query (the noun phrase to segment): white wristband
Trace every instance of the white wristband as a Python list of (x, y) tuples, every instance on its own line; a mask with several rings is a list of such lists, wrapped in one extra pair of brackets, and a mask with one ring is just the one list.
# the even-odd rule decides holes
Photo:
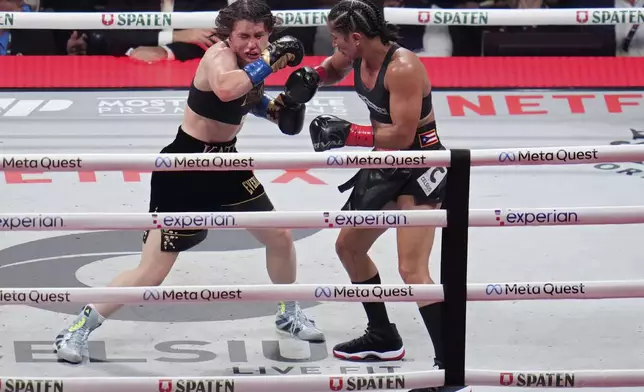
[(158, 45), (161, 46), (169, 44), (173, 42), (173, 30), (165, 30), (158, 33)]

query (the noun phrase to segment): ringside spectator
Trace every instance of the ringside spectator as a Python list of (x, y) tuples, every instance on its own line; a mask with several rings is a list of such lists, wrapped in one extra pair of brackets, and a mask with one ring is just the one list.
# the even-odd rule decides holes
[[(169, 59), (187, 60), (201, 57), (207, 48), (218, 42), (214, 29), (196, 29), (174, 30), (166, 29), (162, 30), (113, 30), (94, 33), (95, 39), (91, 40), (95, 50), (100, 49), (100, 54), (119, 56), (127, 55), (134, 59), (151, 62)], [(141, 0), (137, 1), (123, 0), (107, 0), (105, 6), (105, 12), (179, 12), (202, 11), (215, 11), (227, 5), (227, 0)]]
[[(80, 55), (91, 54), (87, 50), (89, 43), (90, 36), (87, 31), (75, 30), (59, 30), (57, 29), (52, 31), (56, 43), (57, 51), (61, 54)], [(29, 4), (33, 11), (46, 12), (95, 12), (95, 0), (25, 0), (25, 3)]]
[[(32, 55), (51, 55), (74, 54), (80, 54), (84, 53), (85, 47), (82, 36), (76, 34), (68, 38), (66, 47), (64, 50), (57, 47), (53, 31), (42, 29), (6, 29), (0, 31), (0, 55), (23, 55), (27, 56)], [(21, 0), (0, 0), (0, 12), (33, 12), (38, 10), (37, 5), (35, 10), (28, 4)]]
[[(617, 53), (618, 56), (644, 56), (644, 29), (641, 25), (635, 24), (621, 24), (615, 26), (615, 30)], [(644, 0), (615, 0), (615, 8), (644, 8)]]

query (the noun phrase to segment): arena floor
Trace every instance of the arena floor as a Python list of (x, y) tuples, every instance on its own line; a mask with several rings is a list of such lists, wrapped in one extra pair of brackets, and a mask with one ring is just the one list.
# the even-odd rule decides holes
[[(50, 347), (54, 337), (78, 311), (80, 306), (61, 306), (47, 309), (24, 306), (0, 306), (0, 374), (6, 376), (205, 376), (403, 372), (430, 369), (432, 348), (414, 303), (390, 304), (388, 308), (407, 344), (407, 358), (402, 362), (357, 364), (341, 362), (330, 355), (334, 343), (361, 334), (366, 320), (359, 304), (307, 303), (306, 310), (327, 334), (327, 344), (310, 345), (278, 336), (273, 330), (275, 303), (227, 303), (208, 305), (131, 306), (124, 309), (92, 335), (91, 360), (80, 366), (57, 363)], [(469, 304), (468, 311), (467, 368), (507, 370), (616, 369), (642, 368), (644, 357), (644, 300), (507, 301)], [(616, 142), (637, 143), (633, 135), (644, 131), (644, 93), (636, 91), (545, 91), (437, 92), (434, 97), (440, 136), (448, 148), (487, 148), (545, 146), (606, 145)], [(0, 92), (0, 153), (126, 152), (156, 153), (174, 137), (185, 102), (186, 91), (120, 92)], [(642, 256), (643, 225), (581, 227), (475, 228), (470, 231), (469, 281), (474, 283), (516, 281), (641, 279), (644, 274)], [(141, 232), (4, 232), (0, 237), (0, 287), (104, 286), (118, 271), (137, 265)], [(472, 176), (471, 208), (639, 205), (644, 191), (644, 166), (642, 162), (594, 165), (474, 168)], [(149, 173), (96, 173), (0, 174), (0, 212), (147, 212)], [(263, 250), (246, 232), (212, 230), (206, 243), (182, 256), (166, 285), (268, 283)], [(300, 172), (262, 171), (258, 173), (278, 210), (338, 210), (346, 198), (335, 187), (351, 175), (352, 170), (312, 170)], [(335, 230), (296, 230), (300, 283), (350, 283), (334, 252)], [(295, 137), (282, 136), (275, 125), (250, 117), (240, 136), (238, 147), (243, 152), (312, 151), (307, 131)], [(354, 92), (321, 91), (308, 107), (308, 119), (322, 113), (336, 114), (355, 122), (367, 123), (367, 111)], [(379, 239), (371, 252), (385, 283), (402, 283), (397, 273), (393, 231)], [(432, 273), (439, 275), (440, 234), (432, 258)]]

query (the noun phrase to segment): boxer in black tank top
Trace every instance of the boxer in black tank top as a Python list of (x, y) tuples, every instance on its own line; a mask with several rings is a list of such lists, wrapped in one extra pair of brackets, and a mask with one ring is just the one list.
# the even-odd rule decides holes
[[(370, 113), (370, 118), (376, 122), (389, 124), (393, 123), (390, 113), (390, 95), (389, 91), (385, 89), (384, 82), (387, 69), (395, 52), (401, 47), (397, 44), (392, 44), (386, 54), (378, 73), (374, 87), (369, 89), (365, 86), (362, 80), (362, 73), (361, 69), (362, 61), (360, 57), (353, 62), (354, 78), (354, 87), (356, 92), (366, 105)], [(422, 107), (419, 120), (428, 116), (432, 111), (432, 96), (430, 92), (422, 98)]]
[[(346, 146), (368, 147), (377, 150), (445, 150), (438, 135), (432, 103), (431, 84), (424, 65), (415, 54), (397, 45), (396, 27), (385, 22), (382, 9), (369, 0), (340, 0), (328, 14), (328, 26), (336, 52), (313, 69), (318, 75), (302, 87), (316, 92), (319, 86), (334, 85), (354, 70), (354, 88), (370, 112), (371, 125), (359, 125), (333, 115), (320, 115), (312, 121), (309, 128), (314, 151), (325, 151)], [(353, 210), (423, 210), (440, 209), (445, 196), (447, 167), (425, 167), (420, 161), (418, 168), (361, 169), (346, 183), (339, 187), (342, 192), (354, 188), (342, 209)], [(390, 320), (384, 303), (363, 303), (368, 321), (366, 333), (352, 340), (337, 344), (332, 351), (337, 358), (352, 360), (401, 360), (405, 355), (403, 341), (395, 325)], [(377, 268), (367, 253), (373, 244), (386, 230), (362, 224), (357, 227), (336, 221), (333, 226), (342, 228), (334, 246), (353, 284), (381, 284), (381, 279)], [(435, 235), (435, 227), (403, 227), (397, 227), (397, 253), (389, 255), (397, 261), (401, 277), (406, 284), (432, 284), (429, 262)], [(441, 326), (441, 303), (419, 302), (418, 307), (433, 345), (435, 367), (441, 370), (445, 351)], [(463, 387), (416, 388), (409, 392), (454, 391)], [(373, 222), (377, 221), (381, 214), (375, 212)]]
[[(155, 222), (156, 228), (144, 233), (140, 262), (135, 268), (122, 271), (108, 285), (112, 287), (158, 286), (166, 279), (180, 253), (191, 249), (206, 239), (210, 228), (230, 227), (230, 214), (234, 212), (270, 211), (275, 210), (261, 183), (253, 174), (253, 160), (236, 157), (236, 136), (241, 131), (245, 115), (252, 114), (276, 124), (279, 131), (287, 135), (297, 135), (302, 131), (305, 114), (305, 104), (313, 95), (303, 96), (299, 88), (291, 89), (291, 85), (299, 85), (298, 79), (307, 77), (308, 71), (296, 71), (291, 74), (282, 92), (274, 98), (264, 94), (263, 81), (273, 72), (298, 65), (304, 57), (304, 45), (294, 37), (286, 36), (269, 43), (269, 38), (278, 20), (264, 0), (238, 0), (219, 10), (215, 23), (218, 37), (223, 41), (209, 48), (197, 66), (190, 89), (182, 123), (172, 141), (162, 149), (151, 179), (149, 212), (158, 212)], [(102, 303), (86, 305), (71, 324), (56, 336), (54, 344), (58, 359), (78, 364), (86, 358), (89, 335), (123, 305)], [(298, 262), (291, 230), (281, 228), (247, 228), (248, 233), (265, 247), (265, 263), (271, 284), (295, 284)], [(297, 301), (286, 299), (278, 302), (273, 326), (280, 332), (301, 340), (319, 342), (325, 339), (324, 334), (304, 312)], [(191, 154), (218, 153), (217, 157), (206, 157), (198, 167)], [(243, 289), (226, 292), (229, 299), (244, 299)], [(173, 159), (165, 154), (179, 154), (182, 158)], [(165, 171), (174, 167), (183, 167), (183, 171)], [(177, 217), (163, 217), (164, 213), (177, 213)], [(264, 131), (269, 132), (274, 127), (266, 123)], [(202, 170), (215, 167), (225, 170)], [(221, 231), (215, 230), (213, 235), (220, 235)], [(198, 213), (189, 217), (184, 213)], [(216, 307), (209, 311), (217, 312)]]

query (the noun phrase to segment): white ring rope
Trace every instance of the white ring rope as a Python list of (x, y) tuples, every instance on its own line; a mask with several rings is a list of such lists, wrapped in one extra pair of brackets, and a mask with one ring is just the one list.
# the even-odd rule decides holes
[(515, 370), (469, 370), (465, 369), (465, 381), (467, 385), (488, 386), (529, 387), (579, 388), (592, 387), (631, 387), (644, 386), (644, 370), (636, 369), (602, 370)]
[[(449, 166), (451, 154), (450, 149), (441, 151), (389, 151), (353, 152), (330, 152), (248, 153), (166, 154), (0, 154), (0, 171), (26, 173), (31, 172), (112, 171), (135, 170), (144, 171), (187, 171), (276, 170), (335, 168), (408, 168)], [(619, 145), (609, 146), (534, 147), (530, 148), (482, 149), (471, 149), (471, 166), (479, 166), (558, 165), (608, 163), (638, 161), (644, 161), (644, 145)]]
[[(107, 303), (130, 304), (229, 302), (293, 300), (298, 301), (345, 302), (418, 302), (423, 301), (440, 302), (444, 300), (442, 284), (420, 285), (344, 285), (319, 283), (315, 284), (275, 285), (193, 286), (128, 287), (42, 288), (0, 288), (0, 305), (47, 305), (65, 303)], [(644, 281), (593, 281), (561, 282), (540, 282), (475, 283), (467, 285), (467, 301), (486, 301), (576, 299), (580, 300), (593, 299), (611, 299), (644, 298)]]
[[(191, 385), (193, 390), (232, 392), (265, 392), (269, 391), (292, 392), (322, 392), (346, 390), (396, 390), (440, 386), (444, 385), (444, 371), (440, 370), (407, 372), (392, 374), (363, 374), (258, 376), (254, 377), (90, 377), (0, 377), (0, 381), (13, 386), (22, 382), (23, 390), (27, 383), (31, 383), (30, 390), (63, 392), (117, 391), (122, 392), (173, 392), (178, 385)], [(544, 387), (565, 388), (611, 387), (644, 387), (644, 370), (634, 369), (594, 370), (472, 370), (465, 369), (465, 383), (470, 386)]]
[[(136, 230), (165, 229), (184, 230), (217, 229), (278, 228), (299, 228), (340, 229), (346, 227), (379, 228), (406, 227), (447, 227), (446, 210), (381, 210), (379, 211), (286, 211), (199, 213), (69, 213), (63, 212), (41, 213), (0, 213), (0, 231), (62, 231), (85, 230)], [(499, 209), (469, 209), (469, 227), (507, 227), (636, 224), (644, 223), (644, 206), (602, 206), (596, 207), (509, 208)]]
[[(370, 390), (395, 390), (444, 385), (444, 372), (439, 370), (388, 374), (369, 374), (306, 375), (263, 376), (251, 377), (68, 377), (0, 377), (4, 384), (12, 379), (18, 379), (22, 382), (31, 381), (41, 384), (32, 386), (30, 391), (69, 392), (107, 391), (130, 392), (172, 392), (177, 390), (192, 391), (237, 392), (324, 392), (334, 391), (333, 385), (343, 387), (336, 390), (347, 390), (347, 386), (360, 383), (362, 391), (367, 386), (371, 386)], [(183, 384), (183, 388), (175, 388)], [(192, 388), (185, 388), (188, 384)], [(13, 390), (26, 390), (22, 388)]]
[[(439, 9), (417, 8), (387, 8), (383, 11), (388, 22), (396, 25), (491, 26), (562, 25), (601, 25), (640, 24), (644, 23), (644, 11), (640, 8), (537, 9)], [(28, 12), (17, 13), (0, 13), (0, 20), (4, 26), (14, 29), (84, 29), (88, 30), (105, 29), (169, 29), (213, 28), (217, 12), (177, 12), (171, 13), (149, 12), (68, 13)], [(329, 10), (318, 9), (286, 10), (274, 12), (283, 26), (294, 27), (322, 26), (326, 24)]]
[[(185, 229), (270, 227), (313, 228), (428, 226), (444, 227), (447, 223), (445, 210), (435, 211), (276, 211), (272, 212), (198, 213), (84, 213), (0, 214), (0, 231), (29, 231), (174, 228)], [(0, 155), (3, 171), (27, 172), (31, 171), (172, 170), (236, 170), (382, 167), (416, 167), (449, 166), (451, 151), (429, 152), (408, 151), (355, 153), (229, 154), (193, 154), (176, 156), (152, 154), (36, 154)], [(268, 301), (290, 299), (344, 302), (365, 301), (443, 301), (443, 285), (382, 285), (372, 286), (329, 285), (282, 285), (165, 287), (55, 288), (0, 289), (0, 304), (86, 303), (91, 302), (125, 303), (243, 301)], [(408, 389), (444, 385), (444, 371), (428, 371), (379, 375), (367, 374), (324, 376), (243, 377), (196, 379), (134, 377), (40, 379), (20, 377), (0, 377), (1, 383), (35, 383), (34, 390), (42, 388), (71, 392), (102, 390), (171, 392), (180, 383), (217, 387), (226, 392), (262, 392), (276, 390), (288, 392), (341, 390), (351, 383), (382, 390)], [(467, 301), (565, 299), (644, 298), (644, 281), (598, 281), (594, 282), (531, 282), (467, 284)], [(469, 210), (469, 226), (516, 226), (644, 223), (644, 206), (618, 207), (572, 207)], [(644, 370), (501, 371), (465, 370), (465, 384), (474, 386), (555, 387), (625, 387), (644, 386)], [(471, 150), (471, 166), (575, 164), (634, 161), (644, 161), (644, 146), (598, 146), (594, 147), (561, 147), (521, 149)]]

